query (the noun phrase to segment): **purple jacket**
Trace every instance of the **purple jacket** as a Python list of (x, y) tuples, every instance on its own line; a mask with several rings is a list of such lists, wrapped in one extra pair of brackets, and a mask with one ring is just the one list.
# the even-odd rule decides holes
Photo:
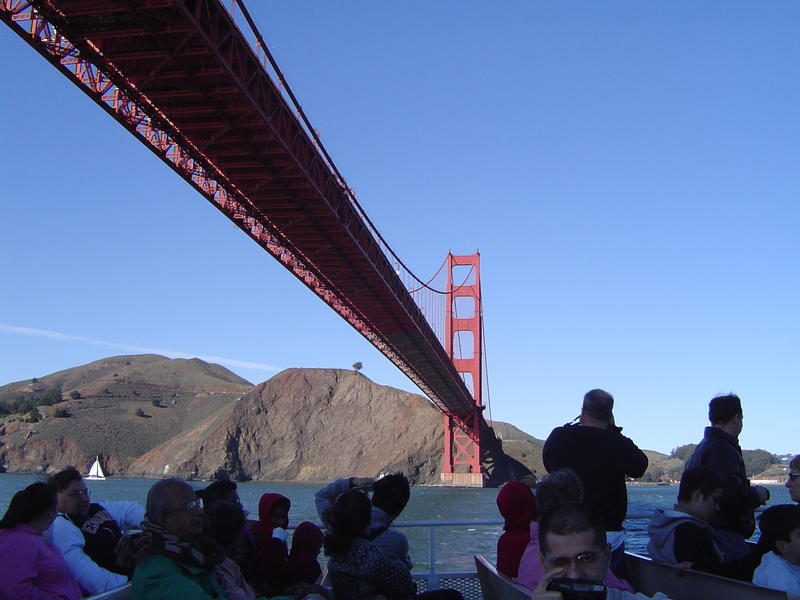
[(0, 554), (3, 558), (0, 562), (0, 600), (80, 600), (82, 596), (80, 589), (72, 578), (68, 567), (61, 553), (38, 531), (23, 524), (7, 530), (0, 530)]

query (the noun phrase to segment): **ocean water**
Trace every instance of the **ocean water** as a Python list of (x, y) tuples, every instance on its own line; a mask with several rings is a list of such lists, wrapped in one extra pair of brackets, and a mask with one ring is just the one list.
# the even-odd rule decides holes
[[(501, 520), (495, 502), (497, 489), (442, 488), (438, 487), (414, 487), (409, 504), (399, 521), (462, 521)], [(497, 540), (502, 532), (502, 525), (476, 525), (436, 527), (435, 542), (437, 557), (436, 571), (465, 571), (474, 569), (472, 555), (479, 552), (494, 562)], [(669, 508), (674, 504), (677, 494), (677, 486), (629, 486), (628, 491), (629, 502), (628, 517), (625, 523), (627, 534), (626, 549), (640, 553), (645, 553), (647, 541), (647, 523), (654, 508)], [(313, 495), (319, 488), (319, 484), (247, 482), (238, 484), (238, 491), (244, 507), (256, 519), (258, 502), (264, 492), (275, 492), (291, 499), (290, 522), (294, 526), (303, 521), (318, 522)], [(86, 481), (92, 501), (101, 503), (105, 501), (132, 500), (145, 504), (147, 492), (153, 481), (145, 479), (110, 478), (104, 481)], [(416, 570), (428, 571), (428, 531), (420, 528), (406, 528), (402, 530), (408, 537)], [(13, 493), (40, 479), (35, 475), (0, 474), (0, 511), (4, 513)], [(769, 505), (791, 502), (785, 486), (768, 486), (771, 494)], [(193, 482), (194, 487), (200, 488), (206, 485), (201, 482)]]

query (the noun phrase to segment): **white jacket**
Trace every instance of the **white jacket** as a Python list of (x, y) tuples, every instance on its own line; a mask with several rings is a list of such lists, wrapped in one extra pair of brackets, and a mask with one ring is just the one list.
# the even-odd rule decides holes
[[(78, 527), (63, 514), (59, 514), (52, 525), (52, 542), (61, 551), (73, 577), (80, 587), (83, 593), (87, 595), (96, 594), (126, 584), (128, 579), (123, 575), (118, 574), (105, 569), (96, 564), (84, 551), (85, 541), (83, 534)], [(144, 518), (145, 512), (144, 508), (136, 502), (121, 501), (101, 504), (108, 512), (124, 533), (127, 529), (138, 527)]]

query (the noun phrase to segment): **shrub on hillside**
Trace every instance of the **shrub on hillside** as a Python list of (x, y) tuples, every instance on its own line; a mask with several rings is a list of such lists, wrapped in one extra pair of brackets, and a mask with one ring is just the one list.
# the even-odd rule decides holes
[(70, 392), (69, 397), (72, 399), (79, 399), (82, 397), (80, 392), (76, 390), (74, 390)]
[(135, 412), (135, 416), (141, 417), (145, 417), (146, 415), (142, 408), (137, 408)]
[(67, 409), (63, 407), (57, 407), (54, 413), (54, 416), (58, 418), (69, 418), (71, 415)]

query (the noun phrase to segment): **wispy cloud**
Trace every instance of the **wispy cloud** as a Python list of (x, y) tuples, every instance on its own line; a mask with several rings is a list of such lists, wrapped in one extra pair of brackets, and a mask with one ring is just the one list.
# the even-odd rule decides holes
[(128, 344), (96, 339), (83, 336), (78, 336), (55, 331), (25, 327), (21, 327), (0, 323), (0, 332), (4, 332), (32, 337), (41, 337), (59, 341), (99, 345), (132, 352), (159, 354), (175, 358), (198, 358), (208, 362), (219, 363), (227, 366), (265, 371), (279, 371), (279, 367), (255, 362), (247, 361), (212, 355), (197, 355), (169, 349), (144, 347)]

